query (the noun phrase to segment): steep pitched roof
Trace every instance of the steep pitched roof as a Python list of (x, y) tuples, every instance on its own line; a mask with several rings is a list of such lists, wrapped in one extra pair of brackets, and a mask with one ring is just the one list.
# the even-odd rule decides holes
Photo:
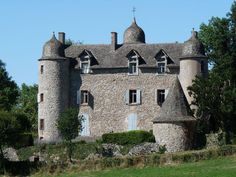
[(176, 122), (195, 121), (196, 119), (191, 115), (189, 110), (190, 110), (189, 106), (183, 91), (180, 83), (177, 77), (176, 76), (176, 80), (173, 85), (173, 86), (170, 90), (165, 101), (162, 106), (160, 113), (153, 121), (153, 123), (163, 123)]
[(123, 67), (127, 67), (127, 59), (128, 61), (127, 55), (130, 51), (134, 50), (138, 52), (145, 62), (145, 66), (150, 67), (156, 67), (156, 61), (155, 57), (157, 53), (161, 50), (164, 50), (167, 54), (174, 62), (174, 64), (178, 66), (179, 64), (179, 58), (180, 58), (182, 54), (183, 44), (181, 43), (159, 44), (144, 44), (140, 43), (142, 44), (127, 44), (119, 45), (117, 50), (115, 50), (115, 51), (111, 49), (111, 45), (73, 45), (69, 47), (65, 50), (65, 53), (66, 57), (75, 58), (79, 56), (83, 50), (87, 50), (90, 51), (97, 60), (99, 65), (95, 65), (91, 67), (94, 68), (110, 68)]

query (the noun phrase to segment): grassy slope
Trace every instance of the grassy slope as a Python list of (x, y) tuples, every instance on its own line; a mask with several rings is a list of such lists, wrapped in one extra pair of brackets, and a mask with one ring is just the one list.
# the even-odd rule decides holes
[(236, 177), (236, 156), (231, 156), (227, 157), (224, 157), (212, 160), (207, 160), (194, 163), (187, 163), (179, 165), (175, 165), (163, 167), (148, 167), (140, 169), (136, 168), (118, 169), (114, 169), (102, 171), (90, 172), (74, 173), (57, 175), (55, 176), (66, 177)]

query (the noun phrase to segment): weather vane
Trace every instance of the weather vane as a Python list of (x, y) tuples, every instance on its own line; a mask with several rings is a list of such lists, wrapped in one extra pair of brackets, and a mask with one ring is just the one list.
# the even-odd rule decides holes
[(132, 10), (133, 14), (134, 19), (135, 17), (136, 8), (134, 6)]

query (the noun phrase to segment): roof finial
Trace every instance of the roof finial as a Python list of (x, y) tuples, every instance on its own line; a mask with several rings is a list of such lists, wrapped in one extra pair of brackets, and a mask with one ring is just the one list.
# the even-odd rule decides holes
[(134, 7), (133, 6), (132, 13), (133, 11), (133, 16), (134, 22), (136, 22), (135, 17), (136, 8)]

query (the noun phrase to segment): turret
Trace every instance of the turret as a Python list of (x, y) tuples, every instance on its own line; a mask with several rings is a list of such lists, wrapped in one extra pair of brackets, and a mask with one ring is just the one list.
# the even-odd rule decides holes
[(131, 25), (132, 26), (130, 26), (125, 30), (124, 35), (124, 43), (126, 44), (130, 44), (145, 43), (145, 34), (143, 30), (137, 25), (135, 18), (134, 19)]
[(192, 81), (194, 80), (196, 76), (207, 73), (207, 58), (204, 53), (204, 49), (203, 44), (199, 41), (197, 32), (193, 30), (190, 39), (185, 42), (184, 41), (184, 45), (182, 53), (182, 57), (180, 59), (180, 68), (179, 79), (183, 89), (185, 95), (189, 104), (191, 104), (191, 103), (193, 99), (189, 96), (187, 88), (192, 85)]
[(67, 108), (68, 104), (69, 90), (68, 92), (69, 84), (69, 61), (64, 57), (63, 50), (63, 45), (60, 41), (56, 39), (55, 35), (53, 34), (52, 38), (44, 44), (42, 56), (39, 60), (39, 76), (38, 99), (38, 133), (40, 141), (47, 142), (55, 142), (59, 140), (59, 135), (56, 124), (60, 116), (61, 112)]

